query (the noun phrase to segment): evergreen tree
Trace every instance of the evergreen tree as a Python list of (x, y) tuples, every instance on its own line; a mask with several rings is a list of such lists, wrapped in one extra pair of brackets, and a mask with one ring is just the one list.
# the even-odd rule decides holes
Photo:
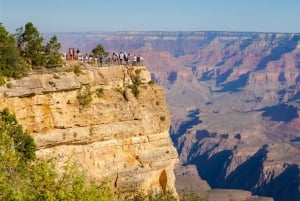
[(53, 36), (47, 44), (45, 49), (47, 57), (47, 67), (55, 67), (60, 66), (62, 65), (62, 61), (59, 51), (60, 47), (61, 49), (61, 45), (58, 41), (57, 37), (55, 36)]
[(2, 133), (6, 133), (12, 138), (14, 142), (15, 150), (21, 155), (22, 159), (27, 160), (31, 160), (35, 158), (35, 152), (36, 148), (33, 140), (29, 133), (25, 131), (23, 131), (22, 127), (18, 122), (14, 114), (10, 114), (10, 113), (7, 107), (4, 110), (0, 112), (0, 134)]
[(45, 65), (46, 61), (46, 57), (44, 54), (45, 49), (42, 43), (43, 42), (43, 38), (39, 33), (36, 27), (30, 22), (25, 25), (25, 29), (24, 32), (20, 32), (24, 29), (21, 28), (17, 29), (17, 35), (16, 33), (17, 39), (17, 44), (20, 50), (21, 54), (27, 62), (35, 68)]
[(100, 44), (96, 46), (92, 51), (92, 53), (96, 56), (101, 56), (105, 57), (108, 56), (108, 53), (107, 53), (102, 45), (103, 44)]
[(9, 34), (6, 30), (4, 26), (0, 23), (0, 75), (10, 77), (20, 77), (25, 70), (25, 68), (21, 66), (21, 60), (17, 47), (15, 46), (15, 42), (13, 36)]
[[(24, 49), (25, 42), (24, 41), (24, 29), (22, 25), (21, 27), (20, 27), (16, 29), (16, 33), (14, 34), (16, 39), (16, 43), (17, 47), (21, 53), (23, 53)], [(25, 56), (22, 54), (21, 54), (21, 56)]]

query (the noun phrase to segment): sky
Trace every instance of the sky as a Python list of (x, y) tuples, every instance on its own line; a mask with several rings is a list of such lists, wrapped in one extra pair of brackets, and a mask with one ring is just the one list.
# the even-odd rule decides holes
[(269, 32), (300, 33), (300, 0), (0, 0), (0, 23), (11, 33), (15, 33), (16, 29), (31, 21), (40, 33), (53, 32), (79, 32), (102, 31), (224, 31)]

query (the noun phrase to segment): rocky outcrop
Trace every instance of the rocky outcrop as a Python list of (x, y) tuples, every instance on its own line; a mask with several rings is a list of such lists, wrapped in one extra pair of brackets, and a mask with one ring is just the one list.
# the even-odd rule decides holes
[[(163, 190), (170, 190), (176, 192), (174, 185), (175, 179), (173, 170), (177, 160), (177, 154), (169, 135), (170, 118), (162, 89), (156, 84), (148, 83), (151, 79), (150, 74), (144, 66), (137, 67), (117, 66), (98, 68), (82, 65), (79, 77), (72, 72), (61, 71), (52, 73), (45, 72), (32, 74), (19, 80), (10, 80), (10, 89), (4, 86), (0, 87), (0, 108), (8, 107), (16, 116), (25, 129), (31, 133), (37, 145), (37, 157), (56, 157), (59, 165), (68, 160), (74, 161), (89, 176), (99, 181), (106, 179), (110, 180), (113, 186), (122, 191), (139, 190), (143, 192)], [(136, 84), (132, 81), (134, 77), (139, 79), (138, 94), (132, 92), (130, 87)], [(91, 99), (85, 102), (81, 99)]]

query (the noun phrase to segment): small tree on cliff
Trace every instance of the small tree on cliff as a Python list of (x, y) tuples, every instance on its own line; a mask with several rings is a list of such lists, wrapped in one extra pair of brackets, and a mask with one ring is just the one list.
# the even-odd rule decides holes
[(108, 55), (108, 53), (107, 53), (102, 45), (103, 44), (100, 44), (96, 46), (92, 51), (92, 53), (96, 56), (100, 56), (107, 57)]
[(57, 37), (55, 36), (53, 36), (49, 41), (46, 46), (45, 50), (47, 57), (47, 67), (55, 67), (60, 66), (62, 65), (62, 61), (59, 51), (60, 47), (61, 49), (61, 45), (58, 41)]
[(21, 60), (17, 47), (15, 46), (15, 42), (14, 37), (7, 32), (4, 26), (0, 23), (0, 76), (15, 77), (20, 77), (25, 70), (25, 66), (21, 65)]
[(25, 25), (25, 29), (24, 32), (22, 27), (18, 29), (17, 30), (16, 39), (17, 37), (17, 44), (20, 51), (22, 57), (31, 65), (35, 68), (43, 66), (46, 62), (46, 57), (44, 54), (45, 49), (42, 43), (43, 42), (43, 38), (40, 34), (35, 26), (30, 22), (29, 22)]
[(32, 138), (27, 131), (23, 131), (22, 127), (18, 122), (14, 114), (11, 114), (8, 109), (9, 108), (5, 108), (4, 110), (0, 112), (0, 135), (6, 134), (10, 137), (12, 138), (15, 150), (18, 152), (22, 159), (23, 160), (27, 161), (28, 160), (33, 160), (35, 157), (35, 153), (36, 147)]
[(9, 111), (6, 107), (4, 110), (0, 112), (0, 200), (22, 200), (19, 195), (23, 189), (17, 187), (21, 187), (24, 182), (22, 178), (26, 171), (29, 161), (35, 160), (35, 145), (33, 140), (30, 135), (22, 130), (22, 126), (18, 124), (15, 115), (9, 113)]

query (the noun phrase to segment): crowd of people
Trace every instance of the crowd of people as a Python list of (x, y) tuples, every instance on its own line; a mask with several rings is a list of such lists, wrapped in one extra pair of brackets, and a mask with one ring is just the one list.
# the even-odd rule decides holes
[(143, 60), (144, 58), (139, 54), (133, 54), (128, 52), (124, 52), (122, 51), (118, 53), (116, 52), (111, 53), (113, 54), (109, 54), (106, 56), (102, 55), (96, 56), (88, 53), (82, 54), (80, 50), (75, 51), (74, 48), (70, 48), (68, 53), (63, 54), (63, 59), (68, 60), (75, 61), (79, 61), (93, 65), (99, 66), (100, 67), (104, 66), (117, 65), (129, 65), (138, 66), (143, 65)]

